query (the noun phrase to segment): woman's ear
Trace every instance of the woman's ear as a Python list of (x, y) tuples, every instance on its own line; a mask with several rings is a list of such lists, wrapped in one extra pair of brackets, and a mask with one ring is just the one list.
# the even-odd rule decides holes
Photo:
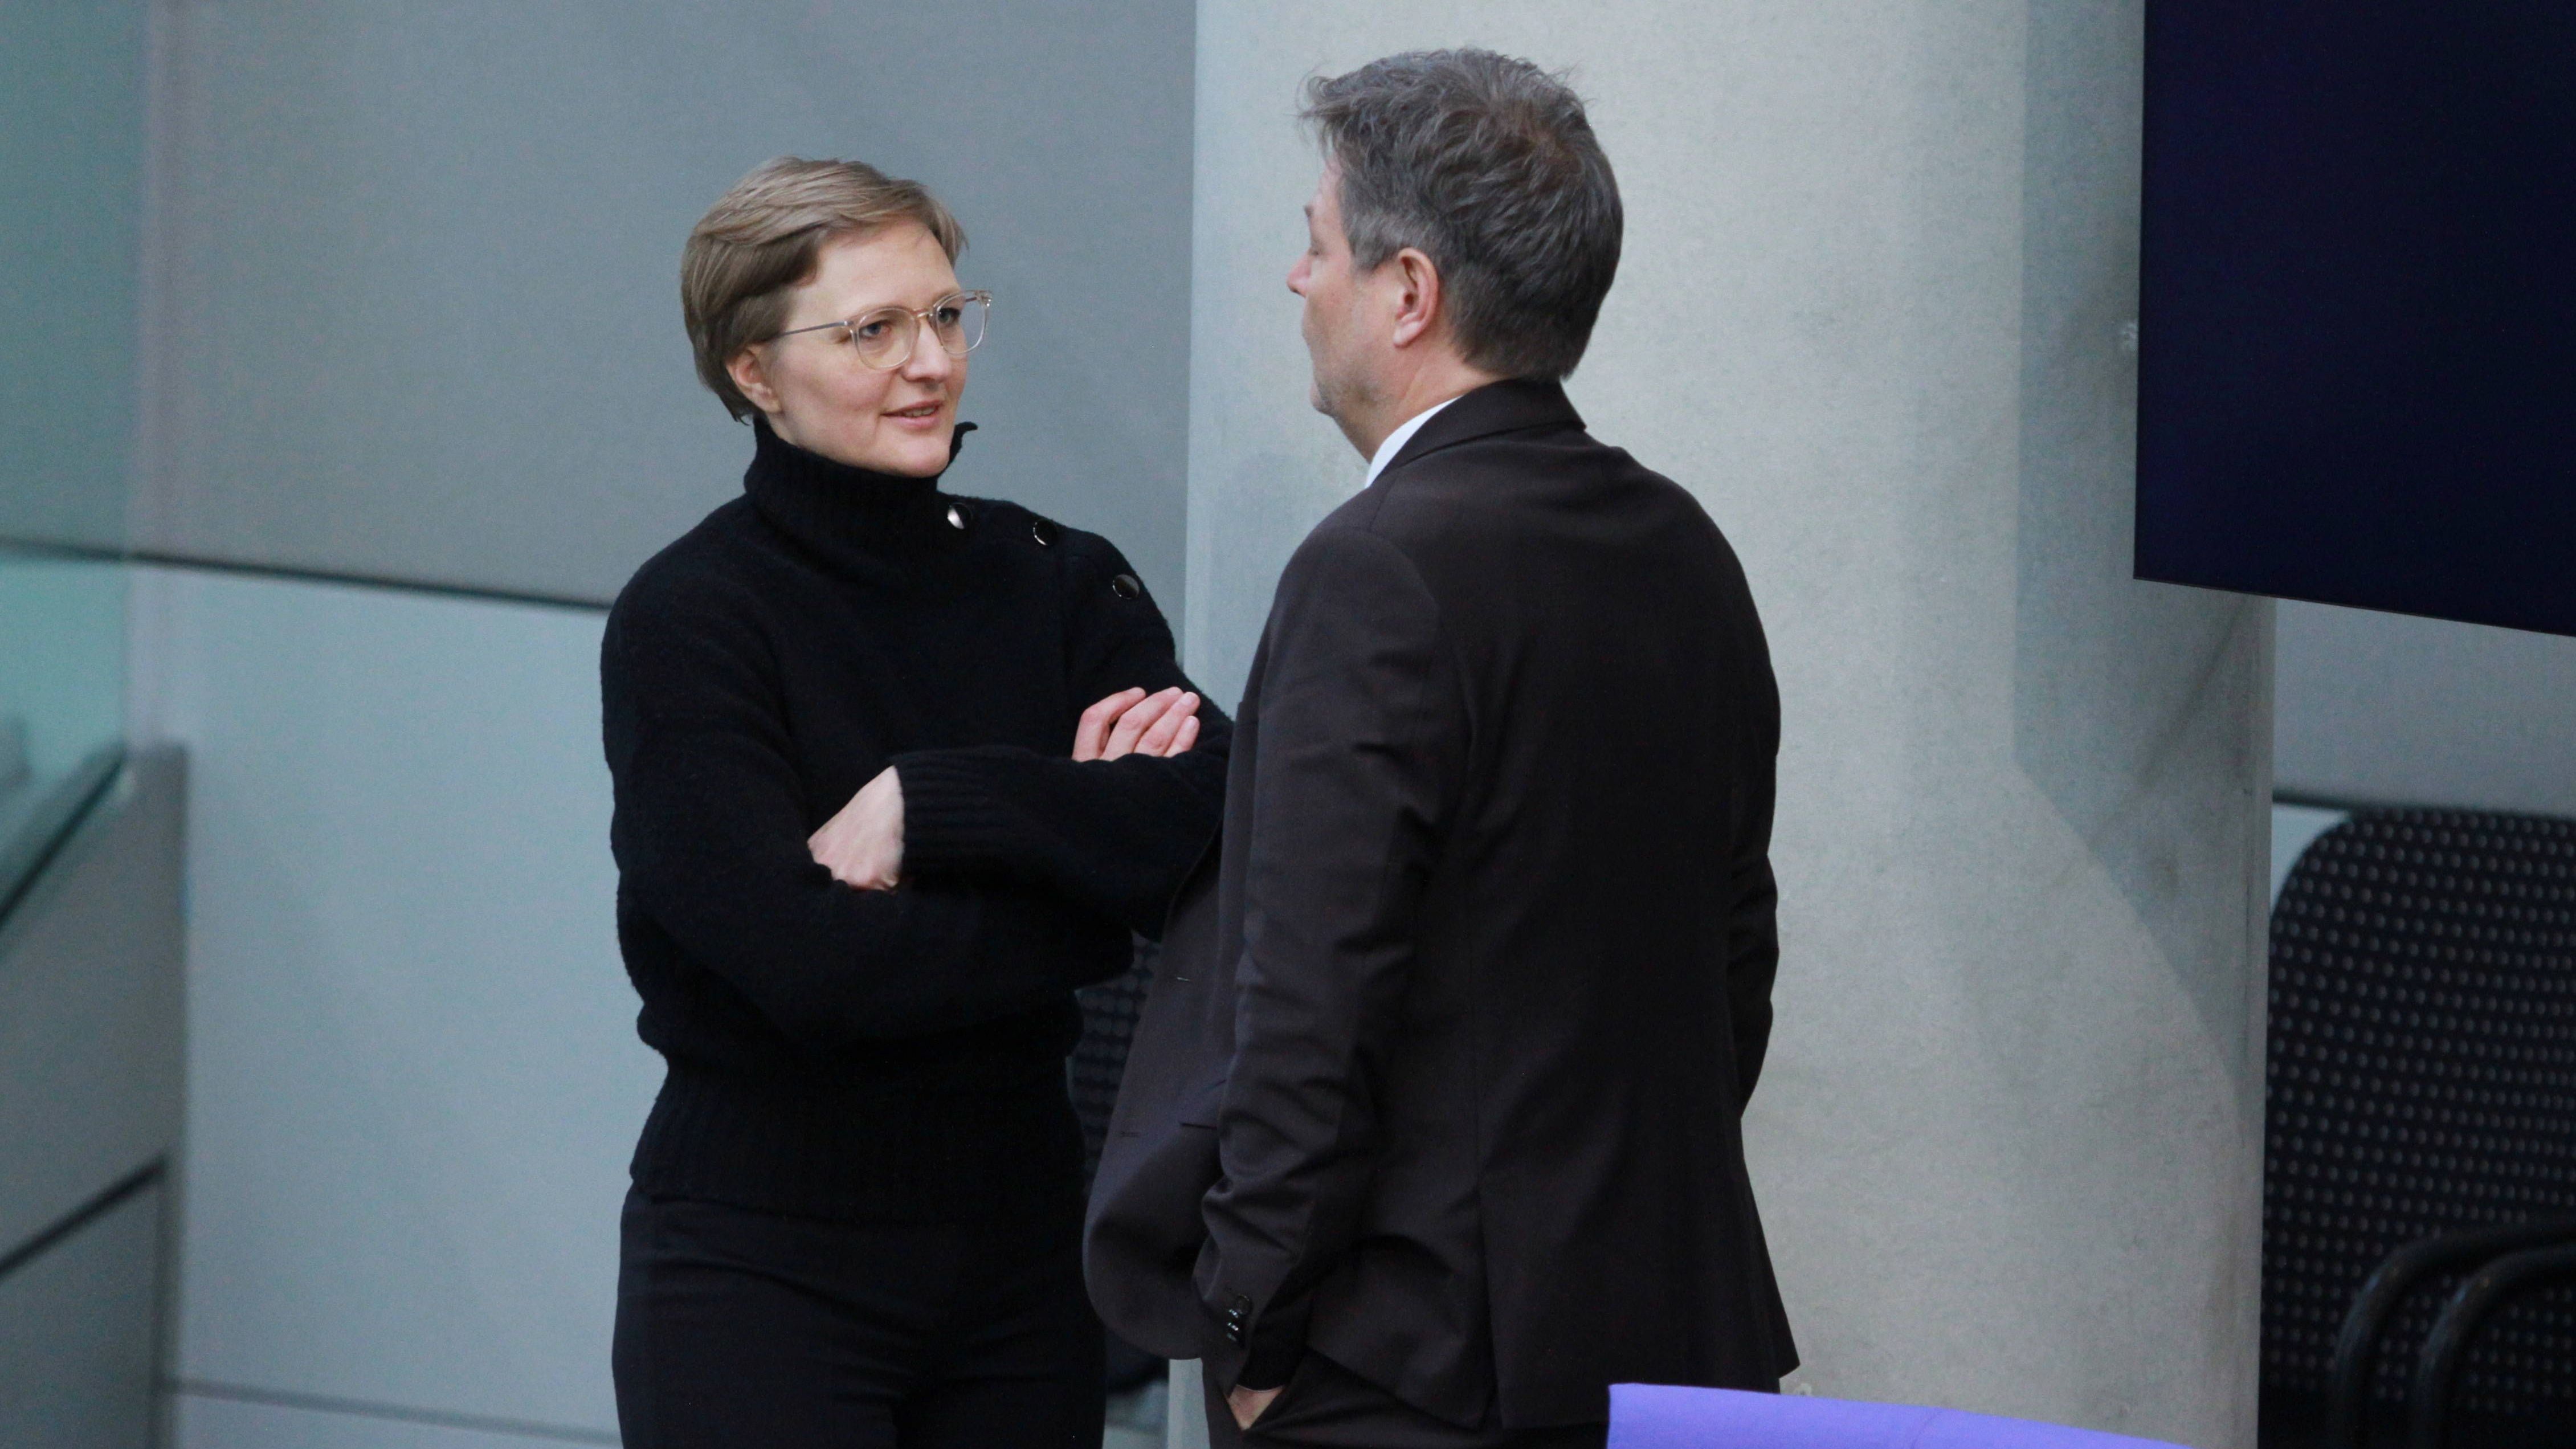
[(726, 363), (728, 374), (739, 391), (761, 412), (773, 415), (780, 411), (780, 398), (767, 377), (756, 348), (745, 348)]

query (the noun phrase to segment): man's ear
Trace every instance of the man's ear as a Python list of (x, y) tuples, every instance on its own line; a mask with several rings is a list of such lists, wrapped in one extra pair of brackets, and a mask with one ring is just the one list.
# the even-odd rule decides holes
[(765, 414), (776, 414), (781, 408), (778, 394), (767, 378), (756, 348), (745, 348), (726, 363), (727, 372), (737, 389), (757, 408)]
[(1410, 346), (1439, 329), (1446, 296), (1435, 263), (1422, 251), (1409, 247), (1400, 249), (1385, 265), (1396, 270), (1389, 278), (1397, 284), (1397, 305), (1396, 324), (1392, 340), (1398, 348)]

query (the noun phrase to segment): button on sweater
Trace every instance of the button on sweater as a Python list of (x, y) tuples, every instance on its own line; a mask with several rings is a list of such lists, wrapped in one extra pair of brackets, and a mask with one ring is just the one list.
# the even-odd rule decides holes
[[(613, 784), (618, 937), (641, 1004), (639, 1033), (668, 1060), (667, 1079), (637, 1147), (632, 1176), (642, 1192), (839, 1220), (955, 1220), (1067, 1193), (1079, 1182), (1080, 1146), (1065, 1099), (1063, 1059), (1080, 1032), (1071, 990), (1124, 970), (1132, 931), (1152, 935), (1218, 823), (1231, 725), (1204, 703), (1199, 744), (1184, 756), (1075, 763), (1069, 757), (1080, 712), (1120, 688), (1184, 686), (1166, 621), (1113, 545), (1005, 502), (952, 496), (931, 481), (846, 467), (783, 442), (761, 424), (744, 491), (639, 569), (609, 613), (602, 652), (603, 734)], [(886, 766), (897, 770), (906, 807), (903, 882), (892, 892), (848, 889), (811, 860), (806, 839)]]

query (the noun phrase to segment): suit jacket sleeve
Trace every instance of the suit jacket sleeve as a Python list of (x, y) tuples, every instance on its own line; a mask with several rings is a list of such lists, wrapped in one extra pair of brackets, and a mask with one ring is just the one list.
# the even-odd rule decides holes
[(1738, 837), (1731, 882), (1732, 908), (1729, 929), (1729, 964), (1727, 984), (1739, 1114), (1751, 1097), (1762, 1067), (1773, 1020), (1771, 994), (1777, 970), (1779, 951), (1776, 918), (1777, 890), (1767, 851), (1773, 815), (1770, 773), (1766, 767), (1760, 774), (1758, 809), (1748, 801), (1747, 820)]
[[(1199, 739), (1189, 752), (1166, 759), (1139, 755), (1082, 763), (1013, 746), (986, 746), (906, 752), (893, 758), (905, 799), (907, 876), (982, 875), (1045, 888), (1147, 936), (1160, 937), (1170, 904), (1219, 826), (1232, 726), (1225, 714), (1201, 694)], [(1114, 546), (1096, 536), (1068, 532), (1066, 674), (1078, 710), (1127, 687), (1193, 689), (1177, 662), (1169, 628), (1149, 595), (1113, 588), (1114, 577), (1134, 578)], [(1065, 722), (1068, 753), (1078, 716)]]
[(1409, 559), (1390, 542), (1358, 528), (1328, 525), (1308, 540), (1283, 576), (1266, 643), (1237, 987), (1235, 1046), (1218, 1127), (1220, 1180), (1202, 1204), (1209, 1238), (1198, 1265), (1198, 1290), (1215, 1326), (1207, 1362), (1220, 1383), (1267, 1387), (1282, 1383), (1302, 1350), (1312, 1291), (1351, 1247), (1371, 1169), (1377, 1123), (1373, 1089), (1397, 1034), (1422, 894), (1464, 771), (1468, 732), (1459, 681), (1435, 601)]
[(1777, 757), (1780, 737), (1780, 703), (1766, 642), (1750, 599), (1735, 572), (1733, 593), (1741, 602), (1739, 649), (1745, 665), (1736, 673), (1736, 687), (1749, 693), (1741, 714), (1745, 732), (1737, 746), (1738, 776), (1742, 793), (1730, 844), (1727, 902), (1727, 992), (1739, 1114), (1750, 1100), (1764, 1063), (1773, 1017), (1771, 998), (1779, 957), (1776, 880), (1769, 853), (1775, 817)]

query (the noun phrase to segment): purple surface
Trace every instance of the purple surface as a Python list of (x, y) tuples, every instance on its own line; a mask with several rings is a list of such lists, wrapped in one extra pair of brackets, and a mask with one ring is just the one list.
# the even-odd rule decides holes
[(1611, 1387), (1612, 1420), (1607, 1449), (2178, 1449), (2164, 1442), (1946, 1409), (1672, 1386), (1624, 1384)]

